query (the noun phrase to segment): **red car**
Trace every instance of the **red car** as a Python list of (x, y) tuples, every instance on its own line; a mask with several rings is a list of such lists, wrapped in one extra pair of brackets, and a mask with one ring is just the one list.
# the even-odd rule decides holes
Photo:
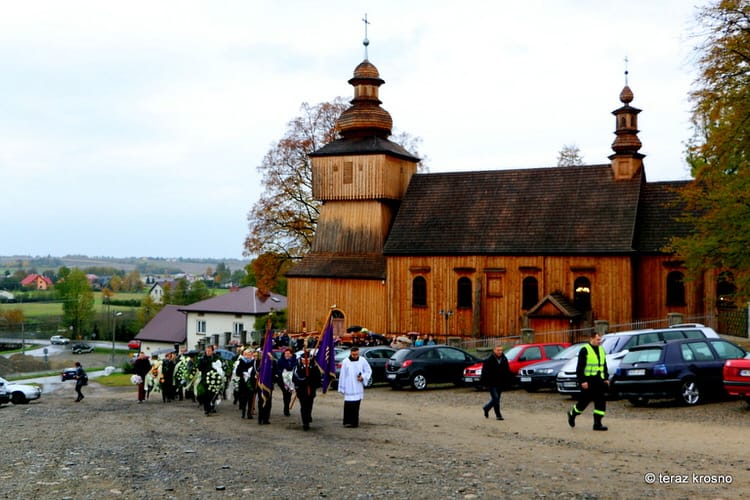
[[(516, 376), (521, 368), (529, 364), (548, 360), (570, 345), (569, 343), (535, 343), (533, 344), (521, 344), (515, 345), (505, 352), (512, 375)], [(463, 379), (464, 383), (471, 384), (478, 386), (482, 370), (482, 362), (470, 366), (465, 369)]]
[(746, 358), (740, 359), (732, 359), (725, 362), (723, 369), (723, 382), (725, 390), (730, 395), (743, 397), (750, 405), (750, 359)]
[(136, 339), (131, 339), (128, 344), (128, 348), (134, 350), (140, 350), (141, 346), (141, 341)]

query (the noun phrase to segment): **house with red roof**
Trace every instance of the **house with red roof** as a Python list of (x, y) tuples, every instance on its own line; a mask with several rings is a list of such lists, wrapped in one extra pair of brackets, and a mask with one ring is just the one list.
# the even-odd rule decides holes
[(33, 273), (26, 276), (21, 282), (21, 286), (27, 288), (38, 290), (47, 290), (53, 286), (53, 283), (51, 279), (45, 276)]

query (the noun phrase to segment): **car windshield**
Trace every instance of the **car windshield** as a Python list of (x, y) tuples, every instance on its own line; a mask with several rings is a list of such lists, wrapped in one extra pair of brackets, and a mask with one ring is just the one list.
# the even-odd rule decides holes
[(617, 336), (607, 336), (605, 335), (602, 339), (601, 345), (604, 349), (607, 354), (611, 354), (619, 351), (618, 346), (619, 341), (623, 339), (623, 337)]
[(510, 361), (515, 360), (518, 356), (522, 349), (522, 347), (520, 346), (514, 346), (506, 352), (505, 353), (506, 358)]
[(578, 343), (580, 344), (575, 344), (564, 349), (558, 353), (551, 359), (558, 360), (566, 360), (575, 357), (579, 354), (580, 350), (586, 343)]
[(623, 364), (642, 363), (652, 363), (656, 362), (660, 359), (662, 351), (662, 347), (652, 347), (654, 348), (641, 349), (630, 351), (626, 354), (622, 361)]

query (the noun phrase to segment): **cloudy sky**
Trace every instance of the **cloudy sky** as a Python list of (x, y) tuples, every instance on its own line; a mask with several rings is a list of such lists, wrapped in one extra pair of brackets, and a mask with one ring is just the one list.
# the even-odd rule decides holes
[(40, 0), (4, 3), (0, 20), (0, 197), (4, 213), (0, 221), (0, 254), (240, 258), (248, 230), (246, 216), (262, 189), (256, 167), (304, 102), (315, 104), (353, 93), (347, 81), (364, 55), (362, 17), (369, 15), (369, 58), (386, 82), (379, 94), (397, 129), (423, 139), (419, 153), (426, 156), (431, 172), (554, 166), (562, 145), (577, 145), (586, 164), (602, 164), (612, 152), (614, 118), (628, 57), (629, 84), (635, 95), (648, 180), (689, 179), (683, 151), (691, 133), (687, 95), (696, 76), (694, 60), (694, 2), (683, 0), (645, 0), (407, 1), (171, 1)]

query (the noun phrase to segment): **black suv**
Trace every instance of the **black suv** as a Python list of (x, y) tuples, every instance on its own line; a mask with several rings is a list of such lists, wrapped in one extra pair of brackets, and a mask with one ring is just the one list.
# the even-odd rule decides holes
[(94, 347), (88, 344), (84, 343), (75, 343), (71, 348), (72, 353), (75, 354), (90, 353), (94, 351), (95, 349)]
[(721, 339), (705, 338), (707, 339), (682, 339), (631, 347), (612, 378), (613, 390), (619, 395), (626, 398), (635, 405), (646, 404), (650, 398), (675, 398), (684, 404), (695, 405), (710, 396), (719, 396), (723, 394), (723, 367), (726, 360), (742, 358), (748, 355), (744, 349), (728, 341)]
[(480, 361), (478, 358), (461, 349), (444, 345), (430, 345), (432, 346), (411, 347), (398, 350), (385, 364), (385, 376), (389, 384), (394, 388), (410, 385), (417, 390), (424, 390), (429, 383), (453, 383), (460, 386), (463, 382), (463, 372), (465, 368)]

